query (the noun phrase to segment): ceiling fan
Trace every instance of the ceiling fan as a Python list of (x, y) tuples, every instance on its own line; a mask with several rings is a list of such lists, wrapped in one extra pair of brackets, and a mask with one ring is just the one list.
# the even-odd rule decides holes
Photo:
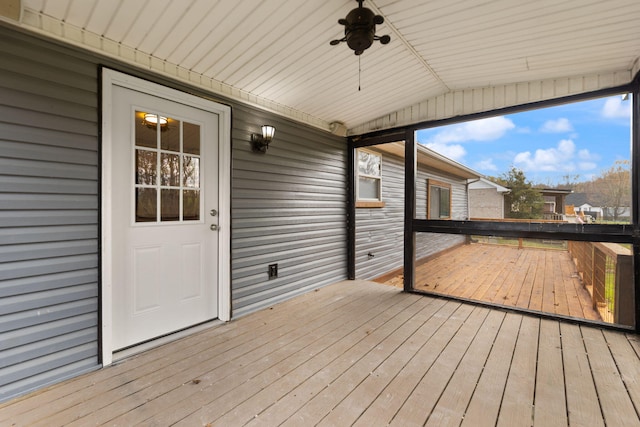
[(384, 17), (375, 14), (369, 9), (362, 6), (363, 0), (356, 0), (359, 4), (358, 8), (351, 10), (344, 19), (339, 19), (338, 23), (345, 26), (345, 37), (331, 41), (330, 45), (337, 45), (342, 42), (346, 42), (349, 47), (354, 51), (355, 55), (360, 55), (376, 41), (380, 41), (380, 43), (384, 45), (389, 43), (391, 39), (389, 35), (379, 36), (374, 35), (376, 30), (375, 26), (384, 23)]

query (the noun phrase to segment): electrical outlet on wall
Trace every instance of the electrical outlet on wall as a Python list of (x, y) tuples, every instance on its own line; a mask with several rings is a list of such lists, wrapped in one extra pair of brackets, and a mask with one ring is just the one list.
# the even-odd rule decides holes
[(268, 267), (268, 271), (269, 281), (278, 277), (278, 264), (270, 264)]

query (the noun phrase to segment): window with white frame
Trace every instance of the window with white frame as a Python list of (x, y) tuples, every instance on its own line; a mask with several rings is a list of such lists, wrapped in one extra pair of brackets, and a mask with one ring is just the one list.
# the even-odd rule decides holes
[(356, 192), (357, 196), (356, 207), (384, 207), (384, 202), (382, 201), (381, 188), (381, 180), (382, 158), (381, 154), (372, 151), (361, 149), (357, 149), (356, 187)]
[(428, 195), (427, 211), (428, 219), (451, 219), (451, 185), (440, 181), (428, 179), (427, 181)]

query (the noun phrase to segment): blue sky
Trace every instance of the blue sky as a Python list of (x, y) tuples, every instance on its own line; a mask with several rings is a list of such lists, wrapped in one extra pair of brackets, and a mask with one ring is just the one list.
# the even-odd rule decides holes
[(566, 181), (563, 177), (570, 176), (573, 181), (587, 181), (613, 166), (615, 160), (630, 159), (630, 123), (631, 99), (623, 100), (621, 95), (520, 113), (500, 116), (420, 131), (416, 134), (418, 142), (485, 175), (500, 176), (514, 166), (522, 170), (529, 181), (552, 186)]

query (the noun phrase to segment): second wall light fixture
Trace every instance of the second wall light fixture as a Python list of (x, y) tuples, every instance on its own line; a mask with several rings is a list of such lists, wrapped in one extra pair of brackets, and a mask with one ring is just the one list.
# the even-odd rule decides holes
[(252, 134), (251, 137), (252, 148), (254, 152), (266, 153), (270, 142), (271, 142), (275, 133), (275, 127), (268, 125), (263, 125), (261, 129), (263, 133), (259, 134)]

